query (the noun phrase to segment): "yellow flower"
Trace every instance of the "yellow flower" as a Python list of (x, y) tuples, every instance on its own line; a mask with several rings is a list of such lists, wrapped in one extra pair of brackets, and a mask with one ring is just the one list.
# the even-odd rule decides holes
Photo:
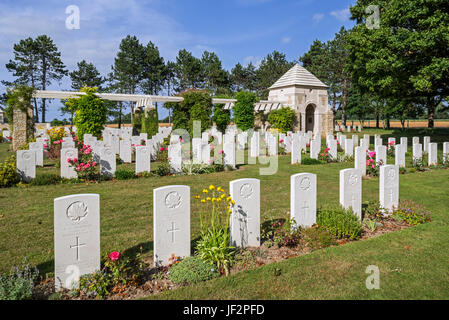
[(214, 190), (215, 188), (215, 186), (211, 185), (209, 187), (210, 190)]
[(228, 212), (231, 213), (232, 213), (232, 209), (229, 209)]
[(217, 202), (220, 202), (222, 199), (223, 198), (217, 198)]
[(208, 190), (207, 189), (203, 189), (202, 193), (203, 192), (204, 193), (208, 193)]
[(232, 205), (235, 205), (235, 201), (233, 200), (231, 200)]
[(214, 198), (212, 198), (212, 202), (215, 202), (217, 200), (214, 196)]
[(232, 199), (229, 195), (226, 199), (227, 201), (231, 201)]
[(222, 190), (221, 187), (217, 187), (217, 191), (221, 191)]
[(209, 197), (207, 197), (206, 200), (209, 201), (212, 199)]
[(203, 199), (202, 198), (201, 202), (204, 203), (207, 201)]
[(222, 194), (220, 198), (222, 199), (227, 195), (224, 194)]
[(194, 197), (197, 199), (200, 199), (200, 196), (198, 195)]

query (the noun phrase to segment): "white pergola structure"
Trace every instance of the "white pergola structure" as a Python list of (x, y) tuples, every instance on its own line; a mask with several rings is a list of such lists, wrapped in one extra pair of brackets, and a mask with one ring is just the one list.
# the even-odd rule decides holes
[[(184, 100), (184, 97), (162, 96), (153, 95), (133, 94), (102, 93), (95, 93), (95, 95), (102, 99), (111, 101), (134, 102), (136, 103), (136, 108), (154, 108), (153, 102), (180, 102)], [(43, 90), (36, 90), (32, 98), (60, 99), (76, 98), (87, 94), (83, 92), (59, 91)], [(212, 104), (225, 104), (224, 109), (232, 109), (237, 99), (232, 99), (212, 98)]]

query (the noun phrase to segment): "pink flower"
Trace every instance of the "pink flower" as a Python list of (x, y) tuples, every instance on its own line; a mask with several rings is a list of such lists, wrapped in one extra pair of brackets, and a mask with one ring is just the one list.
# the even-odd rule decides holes
[(162, 147), (161, 146), (160, 151), (163, 151), (165, 149)]
[(370, 161), (368, 160), (366, 160), (366, 165), (369, 166), (370, 165)]
[(109, 256), (109, 258), (113, 261), (118, 260), (120, 256), (120, 253), (116, 251), (112, 252)]
[(371, 159), (374, 155), (375, 157), (376, 152), (373, 151), (368, 153), (369, 157), (371, 157)]
[(47, 144), (43, 144), (43, 148), (47, 148), (48, 147)]
[(79, 159), (75, 158), (71, 160), (73, 160), (73, 162), (77, 162), (78, 160)]
[(98, 163), (94, 162), (93, 161), (92, 166), (96, 166), (97, 164)]
[(224, 150), (222, 148), (219, 152), (219, 154), (225, 153), (224, 152)]
[(280, 142), (278, 143), (283, 143), (285, 141), (282, 139), (278, 141)]
[(70, 163), (71, 163), (72, 159), (71, 158), (67, 158), (67, 162)]
[(374, 163), (372, 166), (373, 170), (375, 167)]
[(168, 151), (168, 147), (167, 148), (166, 146), (165, 151)]

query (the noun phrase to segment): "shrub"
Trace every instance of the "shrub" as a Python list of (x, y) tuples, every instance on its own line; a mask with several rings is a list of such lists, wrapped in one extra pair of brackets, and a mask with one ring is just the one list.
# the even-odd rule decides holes
[(320, 160), (306, 157), (305, 157), (301, 160), (301, 164), (306, 165), (313, 165), (322, 164), (322, 162)]
[(324, 208), (320, 208), (317, 213), (317, 224), (323, 227), (328, 230), (331, 234), (335, 235), (339, 239), (348, 239), (352, 240), (360, 238), (362, 230), (362, 224), (358, 217), (355, 215), (351, 209), (347, 210), (341, 207), (326, 207)]
[(280, 109), (271, 111), (268, 116), (268, 120), (270, 124), (271, 124), (273, 128), (280, 129), (283, 133), (287, 133), (287, 131), (289, 131), (293, 130), (293, 126), (295, 117), (295, 113), (294, 110), (288, 107), (283, 107)]
[(115, 171), (115, 176), (117, 180), (125, 180), (137, 178), (134, 171), (133, 170), (125, 169), (120, 169)]
[(383, 211), (380, 205), (380, 201), (368, 201), (368, 202), (362, 205), (362, 210), (364, 218), (367, 219), (377, 221), (382, 220), (384, 217)]
[(216, 104), (214, 108), (213, 121), (215, 122), (216, 126), (219, 131), (224, 132), (229, 124), (231, 120), (231, 117), (230, 110), (225, 110), (223, 109), (224, 105), (222, 104)]
[(163, 162), (158, 165), (155, 170), (155, 174), (159, 176), (166, 176), (170, 174), (170, 166), (168, 162)]
[(235, 95), (235, 99), (238, 99), (233, 110), (234, 117), (234, 121), (239, 129), (245, 131), (254, 127), (254, 123), (255, 117), (253, 104), (256, 102), (257, 98), (255, 94), (251, 92), (244, 91), (240, 91)]
[(16, 169), (16, 155), (12, 155), (2, 163), (0, 163), (0, 187), (9, 187), (19, 182), (19, 180)]
[(8, 274), (0, 275), (0, 300), (19, 300), (30, 299), (32, 296), (32, 291), (34, 287), (34, 284), (38, 277), (39, 273), (37, 268), (32, 268), (25, 260), (21, 268), (16, 267)]
[(418, 225), (426, 222), (431, 221), (431, 215), (429, 211), (423, 206), (418, 204), (411, 200), (407, 200), (399, 202), (398, 208), (393, 211), (392, 217), (396, 219), (404, 221), (411, 225)]
[(57, 174), (44, 174), (40, 175), (37, 175), (36, 178), (35, 178), (30, 181), (30, 185), (37, 186), (47, 185), (51, 185), (60, 183), (63, 179)]
[(284, 246), (288, 247), (292, 247), (296, 246), (299, 242), (300, 236), (299, 229), (291, 227), (294, 225), (294, 221), (282, 219), (276, 219), (262, 223), (262, 239), (265, 239), (269, 248), (273, 245), (276, 245), (280, 247)]
[(301, 235), (303, 239), (306, 243), (308, 247), (309, 247), (313, 250), (317, 250), (319, 249), (328, 247), (335, 244), (336, 240), (334, 235), (330, 233), (327, 229), (321, 226), (315, 225), (311, 227), (301, 230)]
[(169, 279), (175, 283), (195, 283), (208, 280), (217, 277), (219, 274), (213, 265), (209, 263), (204, 262), (200, 257), (196, 256), (192, 256), (184, 259), (178, 263), (174, 264), (170, 269), (169, 274)]
[(144, 112), (141, 123), (141, 133), (147, 133), (149, 138), (157, 134), (158, 132), (158, 125), (159, 127), (158, 118), (158, 112), (156, 108), (152, 109)]
[(84, 134), (91, 134), (99, 138), (101, 134), (107, 119), (107, 108), (104, 102), (95, 95), (97, 91), (96, 88), (91, 88), (85, 87), (80, 90), (87, 94), (77, 98), (68, 99), (67, 104), (72, 105), (75, 111), (76, 109), (74, 123), (77, 128), (77, 134), (78, 140), (83, 140)]

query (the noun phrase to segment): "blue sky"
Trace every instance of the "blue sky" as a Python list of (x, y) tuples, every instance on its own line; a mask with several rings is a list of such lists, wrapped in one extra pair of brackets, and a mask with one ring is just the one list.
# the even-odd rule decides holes
[[(77, 62), (84, 59), (95, 64), (103, 76), (109, 73), (122, 38), (129, 34), (137, 36), (145, 45), (149, 40), (156, 44), (165, 60), (175, 60), (178, 51), (185, 48), (200, 58), (204, 50), (214, 51), (222, 61), (224, 68), (230, 71), (237, 62), (244, 64), (251, 62), (257, 65), (263, 57), (275, 50), (285, 53), (289, 61), (297, 60), (308, 49), (315, 38), (324, 41), (330, 40), (342, 25), (350, 29), (354, 24), (349, 18), (349, 6), (354, 4), (355, 0), (160, 0), (100, 0), (76, 1), (50, 0), (46, 1), (28, 0), (1, 0), (0, 7), (0, 79), (12, 80), (12, 75), (6, 70), (5, 65), (12, 57), (13, 45), (22, 39), (46, 34), (52, 38), (61, 52), (63, 61), (69, 70), (74, 70)], [(80, 30), (70, 30), (66, 28), (65, 21), (68, 16), (65, 12), (68, 5), (77, 5), (80, 10)], [(61, 118), (59, 101), (54, 101), (50, 106), (47, 121), (57, 117)], [(65, 77), (60, 84), (54, 83), (50, 89), (70, 89), (69, 77)], [(160, 118), (167, 116), (167, 110), (160, 108)], [(4, 93), (5, 87), (0, 85), (0, 91)]]

